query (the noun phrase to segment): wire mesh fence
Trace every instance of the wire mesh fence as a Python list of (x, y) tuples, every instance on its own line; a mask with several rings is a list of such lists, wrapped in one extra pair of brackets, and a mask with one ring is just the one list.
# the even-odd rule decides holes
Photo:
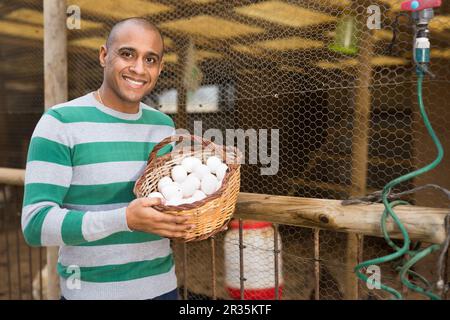
[[(99, 25), (69, 31), (69, 96), (74, 98), (98, 87), (102, 80), (102, 71), (97, 61), (98, 47), (103, 43), (109, 27), (119, 19), (135, 14), (147, 17), (159, 25), (166, 39), (165, 69), (156, 88), (146, 102), (173, 116), (178, 127), (193, 131), (195, 121), (201, 121), (203, 131), (214, 128), (224, 131), (228, 128), (253, 129), (279, 129), (279, 169), (276, 175), (262, 176), (258, 173), (260, 164), (247, 163), (243, 168), (242, 190), (250, 192), (331, 198), (344, 198), (352, 194), (381, 189), (390, 179), (427, 163), (431, 147), (418, 115), (415, 91), (415, 76), (411, 58), (412, 27), (406, 17), (400, 16), (395, 41), (391, 43), (397, 6), (395, 2), (376, 2), (380, 9), (381, 29), (369, 30), (366, 25), (369, 3), (345, 1), (204, 1), (146, 2), (136, 6), (123, 2), (115, 2), (114, 14), (109, 1), (104, 1), (102, 6), (89, 5), (87, 1), (71, 1), (79, 6), (85, 19)], [(426, 104), (440, 137), (445, 140), (448, 121), (441, 107), (446, 105), (446, 93), (438, 94), (448, 83), (448, 17), (443, 7), (430, 27), (431, 33), (434, 80), (427, 80), (424, 96)], [(339, 40), (340, 24), (353, 26), (354, 32), (348, 34), (356, 52), (348, 55), (333, 44)], [(246, 159), (258, 157), (247, 149)], [(200, 75), (194, 78), (190, 75), (196, 69)]]
[[(281, 225), (279, 230), (282, 241), (282, 249), (280, 255), (280, 276), (279, 299), (284, 300), (335, 300), (350, 299), (346, 294), (346, 279), (354, 276), (354, 265), (349, 265), (346, 260), (347, 240), (347, 234), (323, 230), (319, 231), (320, 244), (319, 249), (320, 254), (318, 258), (314, 256), (314, 229)], [(188, 244), (186, 249), (188, 260), (183, 261), (184, 253), (182, 244), (177, 244), (173, 246), (175, 253), (178, 279), (181, 286), (180, 295), (184, 298), (196, 300), (215, 299), (240, 299), (240, 292), (229, 290), (239, 283), (239, 274), (233, 273), (234, 278), (226, 277), (226, 273), (231, 269), (239, 267), (239, 241), (227, 239), (222, 235), (215, 238), (215, 275), (212, 274), (211, 242), (207, 241)], [(267, 289), (253, 296), (245, 294), (245, 298), (256, 299), (275, 299), (275, 274), (272, 260), (266, 258), (269, 254), (274, 255), (273, 251), (257, 245), (249, 245), (244, 235), (244, 243), (249, 249), (244, 254), (243, 259), (259, 262), (259, 267), (251, 266), (243, 272), (244, 279), (243, 288), (244, 292), (252, 291), (255, 287)], [(403, 293), (405, 299), (425, 299), (421, 295), (408, 291), (402, 286), (394, 263), (389, 263), (381, 266), (380, 275), (381, 282)], [(375, 237), (365, 237), (363, 243), (362, 250), (364, 260), (372, 259), (378, 256), (386, 255), (392, 252), (386, 245), (383, 239)], [(357, 299), (366, 300), (383, 300), (393, 298), (390, 294), (377, 288), (370, 283), (358, 282), (358, 292)], [(437, 255), (433, 254), (424, 264), (419, 264), (415, 271), (423, 275), (431, 282), (436, 281)], [(232, 248), (231, 257), (227, 257), (223, 249), (228, 246)], [(184, 292), (184, 285), (189, 289)]]
[(45, 295), (43, 274), (40, 271), (45, 267), (45, 248), (31, 248), (26, 244), (20, 227), (21, 199), (23, 192), (23, 188), (0, 184), (1, 213), (0, 222), (0, 283), (0, 300), (9, 299), (43, 299)]
[[(266, 1), (222, 1), (218, 0), (154, 1), (137, 0), (113, 1), (68, 0), (69, 24), (78, 9), (81, 14), (81, 27), (67, 30), (68, 42), (69, 98), (73, 99), (98, 88), (103, 80), (102, 70), (98, 62), (98, 51), (113, 24), (121, 19), (134, 16), (146, 17), (160, 28), (165, 40), (165, 66), (157, 85), (144, 102), (170, 115), (178, 127), (194, 131), (194, 124), (201, 125), (201, 134), (213, 127), (225, 134), (226, 129), (242, 129), (249, 139), (262, 129), (280, 132), (269, 144), (279, 145), (279, 159), (273, 156), (269, 164), (249, 160), (259, 158), (258, 150), (243, 149), (247, 162), (242, 165), (241, 191), (246, 192), (317, 198), (344, 199), (378, 190), (394, 178), (423, 166), (433, 159), (435, 152), (418, 112), (414, 66), (412, 62), (412, 24), (408, 17), (399, 15), (399, 0), (365, 1), (336, 0)], [(0, 66), (1, 126), (1, 145), (0, 166), (24, 168), (30, 135), (43, 110), (43, 31), (42, 0), (0, 1), (0, 50), (2, 61)], [(314, 245), (314, 230), (300, 227), (280, 226), (283, 285), (282, 299), (342, 299), (345, 295), (347, 278), (355, 275), (349, 261), (356, 243), (345, 233), (320, 231), (318, 253)], [(450, 4), (445, 1), (430, 24), (431, 70), (437, 76), (433, 79), (427, 77), (424, 83), (424, 102), (434, 127), (447, 150), (449, 146), (450, 114), (447, 109), (450, 96)], [(184, 280), (181, 270), (186, 267), (188, 277), (186, 285), (191, 298), (211, 298), (211, 256), (211, 245), (208, 241), (188, 244), (185, 267), (182, 244), (174, 244), (180, 283)], [(397, 192), (430, 182), (450, 188), (448, 156), (438, 168), (401, 186)], [(225, 285), (224, 234), (215, 239), (217, 298), (230, 298)], [(361, 257), (367, 259), (389, 253), (390, 249), (381, 238), (364, 237)], [(407, 198), (412, 204), (436, 207), (448, 207), (448, 199), (434, 192), (425, 191)], [(417, 267), (432, 279), (436, 279), (436, 253)], [(382, 265), (383, 280), (398, 286), (399, 281), (393, 265)], [(359, 298), (388, 298), (388, 296), (359, 283)], [(261, 167), (273, 166), (277, 169), (276, 174), (261, 176)], [(379, 25), (369, 29), (370, 19), (378, 19)]]
[(0, 167), (24, 168), (26, 161), (26, 154), (30, 137), (35, 125), (42, 114), (44, 102), (43, 63), (43, 40), (42, 17), (42, 4), (38, 1), (2, 1), (0, 3), (0, 22), (1, 26), (0, 41), (0, 56), (2, 62), (0, 68), (0, 97), (1, 101), (0, 116)]

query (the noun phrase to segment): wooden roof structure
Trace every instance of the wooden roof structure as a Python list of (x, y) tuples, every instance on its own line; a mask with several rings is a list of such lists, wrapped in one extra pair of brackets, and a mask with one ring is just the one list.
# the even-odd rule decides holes
[[(68, 43), (69, 53), (74, 52), (89, 56), (97, 56), (99, 47), (103, 44), (110, 26), (117, 20), (133, 16), (146, 16), (161, 28), (166, 40), (167, 53), (165, 58), (168, 65), (177, 70), (184, 54), (179, 45), (191, 38), (197, 48), (197, 60), (238, 58), (248, 68), (257, 68), (263, 66), (268, 55), (278, 65), (278, 69), (293, 72), (311, 68), (342, 69), (352, 65), (353, 58), (331, 51), (326, 47), (333, 41), (337, 20), (351, 4), (351, 0), (328, 0), (324, 1), (312, 0), (289, 3), (277, 0), (231, 2), (222, 0), (191, 0), (177, 1), (163, 0), (157, 1), (135, 0), (120, 1), (112, 0), (104, 0), (96, 2), (88, 0), (67, 0), (67, 5), (78, 5), (81, 10), (81, 30), (68, 30)], [(18, 0), (0, 4), (0, 39), (2, 63), (0, 67), (0, 72), (7, 77), (42, 77), (42, 64), (30, 62), (42, 56), (43, 36), (43, 25), (42, 0)], [(448, 59), (448, 46), (444, 45), (450, 40), (450, 14), (441, 14), (432, 21), (430, 28), (440, 47), (432, 48), (437, 58)], [(387, 56), (385, 52), (376, 49), (371, 60), (374, 66), (387, 66), (404, 65), (407, 61), (405, 57)], [(388, 44), (392, 36), (392, 31), (385, 29), (372, 32), (374, 42)], [(392, 21), (401, 1), (393, 0), (379, 0), (378, 3), (388, 9)], [(300, 58), (304, 52), (308, 53), (305, 62)], [(298, 65), (293, 64), (293, 54), (297, 57)]]

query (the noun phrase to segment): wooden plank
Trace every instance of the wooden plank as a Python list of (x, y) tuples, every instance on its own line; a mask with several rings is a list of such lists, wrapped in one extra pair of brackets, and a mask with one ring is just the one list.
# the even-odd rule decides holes
[(24, 184), (25, 174), (25, 170), (21, 169), (4, 168), (0, 168), (0, 184), (10, 185), (17, 186), (23, 186)]
[[(366, 235), (382, 237), (380, 222), (384, 206), (380, 204), (364, 204), (345, 206), (341, 206), (341, 200), (336, 200), (280, 196), (262, 194), (240, 193), (235, 213), (235, 218), (249, 219), (310, 228), (317, 228), (341, 232), (348, 232)], [(450, 213), (450, 209), (444, 208), (433, 208), (414, 206), (398, 206), (394, 210), (408, 231), (412, 240), (418, 240), (430, 243), (442, 243), (446, 236), (444, 224), (445, 216)], [(401, 231), (393, 224), (392, 219), (388, 219), (387, 229), (391, 237), (395, 239), (401, 239)]]
[[(235, 214), (236, 218), (259, 220), (282, 224), (312, 228), (318, 228), (342, 232), (354, 232), (374, 236), (382, 236), (380, 226), (381, 215), (384, 209), (383, 204), (366, 204), (346, 206), (341, 206), (341, 200), (320, 199), (245, 193), (240, 192)], [(443, 208), (433, 208), (413, 206), (400, 206), (395, 208), (396, 213), (407, 229), (412, 239), (433, 243), (442, 243), (445, 238), (444, 218), (446, 214), (450, 214), (450, 210)], [(25, 170), (21, 169), (0, 168), (0, 184), (23, 185)], [(398, 230), (389, 219), (387, 226), (392, 238), (401, 239), (401, 234)]]
[[(341, 206), (341, 200), (322, 199), (272, 195), (240, 192), (234, 217), (237, 218), (267, 221), (272, 223), (290, 225), (311, 228), (317, 228), (334, 231), (359, 233), (366, 235), (382, 237), (380, 225), (381, 215), (384, 210), (383, 204), (364, 204), (345, 206)], [(450, 213), (450, 209), (444, 208), (434, 208), (414, 206), (397, 206), (394, 211), (405, 226), (412, 240), (418, 240), (430, 243), (442, 243), (446, 236), (444, 222), (445, 216)], [(23, 185), (25, 170), (19, 169), (0, 168), (0, 183), (4, 184)], [(388, 218), (387, 226), (390, 236), (395, 239), (401, 239), (401, 233)]]

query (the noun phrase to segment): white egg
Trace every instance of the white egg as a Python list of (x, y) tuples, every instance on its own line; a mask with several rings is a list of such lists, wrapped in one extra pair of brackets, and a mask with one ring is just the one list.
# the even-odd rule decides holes
[(193, 195), (192, 198), (196, 201), (202, 200), (202, 199), (206, 198), (206, 194), (202, 191), (200, 190), (196, 190)]
[(202, 164), (202, 160), (201, 159), (196, 157), (191, 157), (193, 158), (192, 162), (193, 160), (193, 165), (192, 167), (194, 171), (195, 167), (201, 164)]
[(195, 179), (197, 179), (197, 181), (199, 181), (198, 178), (194, 177), (189, 178), (191, 179), (186, 178), (186, 180), (181, 183), (181, 187), (183, 195), (183, 198), (187, 198), (192, 196), (197, 189), (196, 187), (196, 183)]
[(202, 180), (204, 176), (210, 174), (210, 170), (207, 165), (201, 164), (200, 164), (195, 167), (193, 172), (195, 176), (197, 176), (198, 179)]
[(223, 179), (225, 175), (227, 170), (228, 170), (228, 166), (224, 163), (221, 163), (216, 169), (216, 173), (215, 171), (218, 180), (223, 180)]
[(192, 169), (196, 167), (197, 166), (202, 164), (202, 160), (201, 159), (196, 157), (192, 157), (193, 159), (192, 161), (195, 163), (192, 165)]
[(183, 159), (181, 163), (181, 167), (182, 165), (188, 173), (189, 173), (193, 172), (194, 168), (201, 163), (200, 159), (193, 157), (187, 157)]
[(219, 180), (216, 188), (216, 191), (219, 190), (222, 185), (223, 181), (224, 180)]
[(165, 205), (170, 206), (177, 206), (183, 203), (182, 199), (173, 199), (168, 201), (167, 201)]
[(190, 172), (192, 172), (192, 166), (193, 162), (192, 161), (192, 157), (188, 157), (184, 158), (181, 162), (181, 166), (185, 168), (184, 169), (189, 173)]
[(158, 185), (158, 191), (161, 192), (162, 188), (163, 187), (169, 184), (172, 184), (173, 182), (171, 178), (167, 176), (159, 180)]
[(189, 198), (184, 198), (180, 200), (179, 199), (179, 204), (190, 204), (196, 201), (193, 197), (187, 197)]
[(194, 185), (196, 190), (200, 188), (200, 180), (194, 173), (190, 173), (187, 177), (186, 180), (190, 180), (190, 182)]
[(150, 198), (159, 198), (164, 199), (163, 195), (159, 192), (154, 192), (150, 193), (147, 197)]
[(218, 182), (217, 178), (214, 175), (210, 174), (206, 174), (201, 181), (201, 190), (207, 195), (209, 195), (215, 192), (217, 187)]
[(190, 198), (186, 198), (182, 200), (184, 202), (182, 203), (190, 204), (196, 201), (193, 197), (188, 197)]
[(215, 173), (219, 165), (223, 163), (222, 162), (221, 159), (215, 156), (212, 156), (208, 158), (206, 162), (207, 165), (210, 170), (211, 173)]
[(187, 172), (184, 167), (180, 165), (177, 165), (173, 167), (171, 171), (171, 174), (173, 181), (180, 183), (184, 181), (185, 180), (187, 176)]
[(168, 185), (167, 185), (162, 188), (161, 192), (164, 197), (167, 201), (176, 200), (181, 200), (183, 196), (183, 193), (181, 188), (179, 184), (175, 183), (173, 183)]

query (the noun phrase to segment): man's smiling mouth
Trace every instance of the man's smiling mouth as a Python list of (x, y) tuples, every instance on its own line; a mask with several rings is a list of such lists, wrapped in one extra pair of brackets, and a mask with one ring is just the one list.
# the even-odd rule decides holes
[(129, 83), (134, 87), (143, 87), (147, 82), (148, 81), (136, 79), (125, 75), (122, 75), (123, 79)]

